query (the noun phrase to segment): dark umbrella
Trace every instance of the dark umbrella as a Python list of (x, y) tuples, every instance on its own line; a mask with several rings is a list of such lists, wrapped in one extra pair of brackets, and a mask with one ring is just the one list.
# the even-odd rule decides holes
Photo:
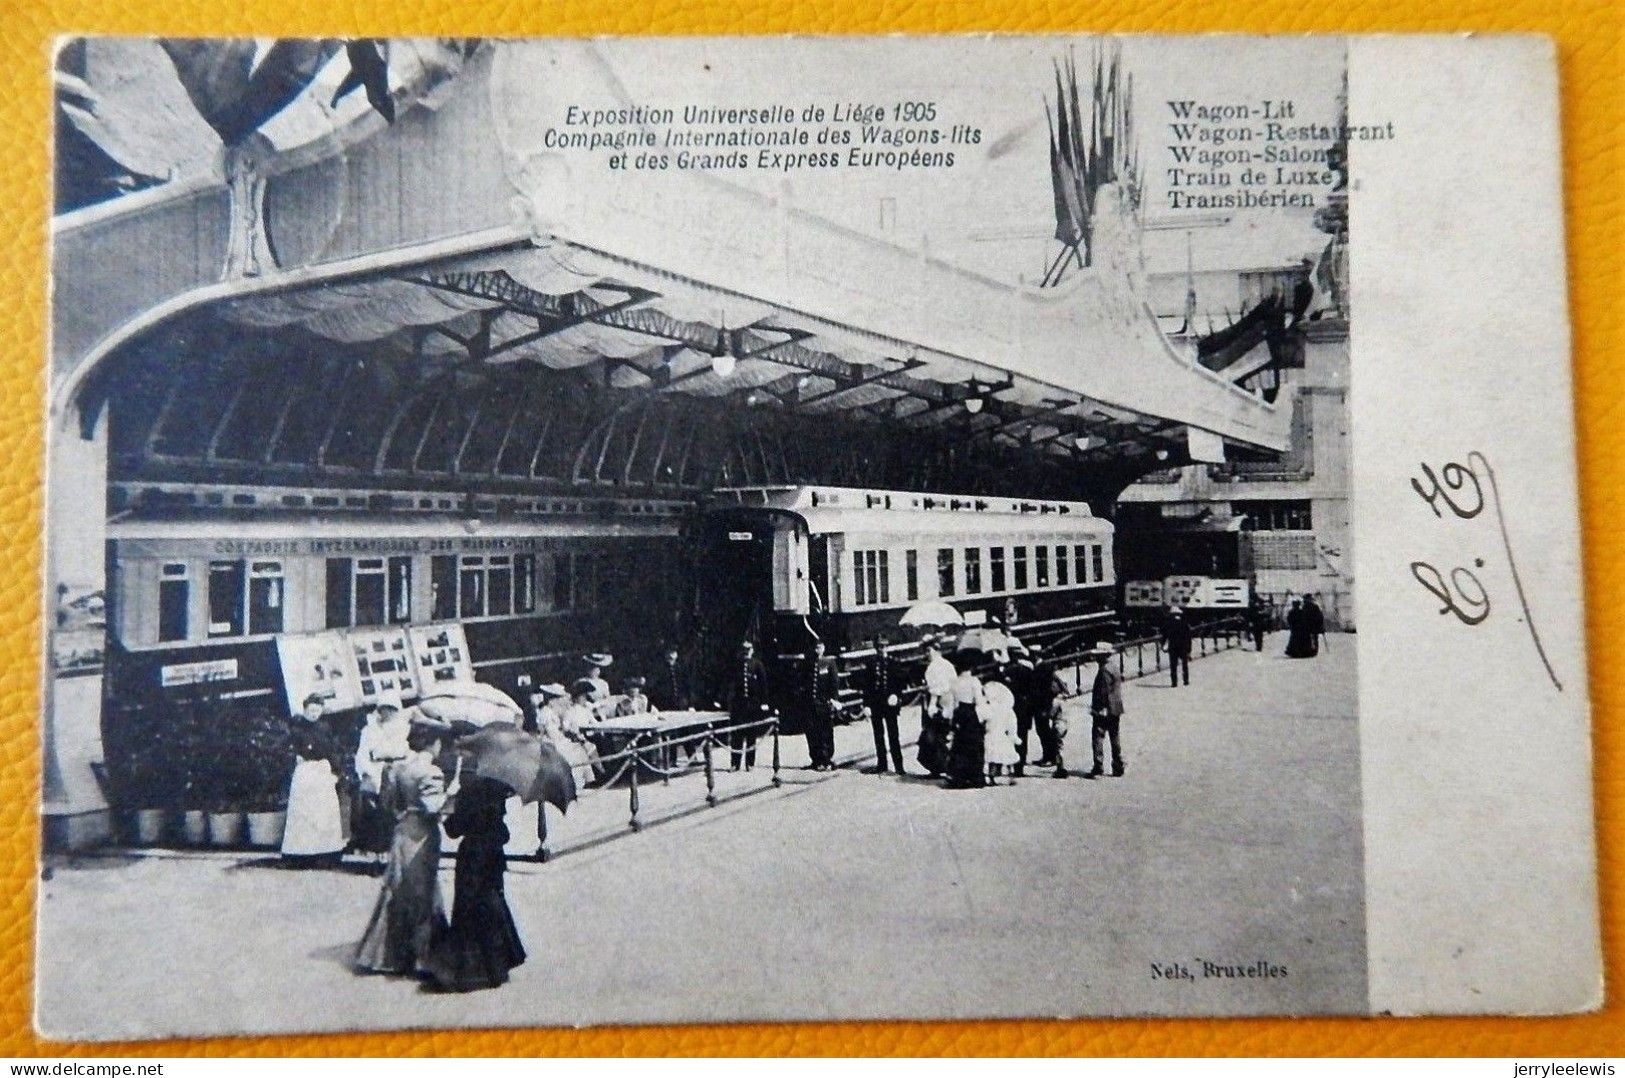
[(491, 723), (459, 740), (457, 745), (472, 765), (476, 775), (496, 780), (508, 786), (525, 802), (543, 801), (553, 804), (563, 813), (577, 795), (576, 784), (569, 764), (551, 743), (508, 723)]

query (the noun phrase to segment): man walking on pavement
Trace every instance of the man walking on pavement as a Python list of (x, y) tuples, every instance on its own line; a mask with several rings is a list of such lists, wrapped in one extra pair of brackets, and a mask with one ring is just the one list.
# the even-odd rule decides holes
[[(768, 709), (768, 687), (765, 667), (754, 655), (754, 644), (749, 640), (743, 640), (729, 678), (724, 704), (729, 716), (730, 726), (758, 722), (764, 718)], [(742, 764), (747, 771), (754, 766), (757, 742), (763, 727), (755, 727), (748, 729), (733, 729), (729, 734), (731, 770), (738, 771)]]
[(835, 706), (839, 691), (838, 669), (834, 659), (826, 657), (824, 641), (814, 640), (813, 653), (806, 669), (806, 712), (805, 731), (812, 770), (818, 772), (834, 771), (834, 752), (833, 731)]
[(1189, 685), (1189, 663), (1192, 645), (1191, 627), (1185, 618), (1182, 608), (1177, 604), (1170, 604), (1169, 612), (1162, 626), (1162, 641), (1169, 658), (1171, 685), (1175, 687), (1180, 685), (1180, 675), (1183, 670), (1183, 684)]
[(864, 701), (869, 712), (876, 749), (876, 763), (870, 772), (878, 774), (888, 773), (888, 750), (892, 765), (899, 776), (907, 774), (903, 760), (898, 723), (901, 687), (895, 664), (888, 652), (888, 640), (883, 634), (872, 638), (874, 654), (868, 665), (864, 687)]
[(1126, 772), (1120, 742), (1120, 722), (1123, 712), (1121, 687), (1122, 677), (1113, 664), (1115, 649), (1110, 644), (1099, 643), (1086, 654), (1097, 662), (1097, 669), (1091, 693), (1093, 768), (1084, 777), (1093, 779), (1103, 775), (1105, 741), (1110, 738), (1112, 760), (1112, 776), (1120, 777)]

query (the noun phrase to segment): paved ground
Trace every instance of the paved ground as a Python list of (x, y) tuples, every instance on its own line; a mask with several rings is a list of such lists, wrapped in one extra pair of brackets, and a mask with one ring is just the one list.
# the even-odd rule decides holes
[[(424, 996), (411, 983), (352, 976), (346, 962), (377, 892), (367, 874), (283, 872), (270, 860), (212, 854), (92, 857), (58, 865), (41, 886), (39, 1012), (48, 1034), (116, 1037), (370, 1027), (564, 1025), (722, 1019), (1296, 1013), (1363, 1010), (1366, 1001), (1353, 640), (1336, 637), (1323, 657), (1306, 663), (1277, 657), (1278, 636), (1266, 653), (1232, 652), (1193, 663), (1196, 686), (1174, 690), (1150, 677), (1126, 689), (1129, 772), (1123, 780), (1035, 779), (984, 791), (945, 791), (927, 781), (786, 770), (783, 788), (764, 787), (764, 772), (723, 778), (721, 807), (683, 814), (624, 838), (625, 791), (590, 793), (552, 833), (557, 856), (548, 864), (514, 863), (507, 890), (532, 958), (504, 989), (458, 997)], [(644, 788), (646, 813), (672, 813), (704, 792), (700, 777)], [(1278, 976), (1237, 978), (1202, 965), (1274, 968)], [(1075, 722), (1071, 757), (1087, 755), (1086, 723)], [(842, 731), (843, 753), (858, 751), (868, 729)], [(805, 761), (798, 739), (785, 739), (785, 765)], [(1157, 975), (1184, 968), (1193, 979)]]

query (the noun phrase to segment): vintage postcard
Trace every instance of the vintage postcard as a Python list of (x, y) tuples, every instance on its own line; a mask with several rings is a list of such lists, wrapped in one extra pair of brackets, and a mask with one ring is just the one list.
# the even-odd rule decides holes
[(63, 38), (55, 51), (43, 821), (36, 1006), (39, 1030), (62, 1041), (351, 1030), (794, 1020), (1576, 1012), (1602, 1000), (1553, 51), (1533, 37), (976, 37), (592, 40)]

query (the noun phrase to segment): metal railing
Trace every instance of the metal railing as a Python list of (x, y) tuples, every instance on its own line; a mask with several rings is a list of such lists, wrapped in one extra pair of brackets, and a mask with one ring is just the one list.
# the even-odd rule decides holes
[[(1118, 668), (1125, 680), (1141, 677), (1167, 669), (1167, 655), (1161, 636), (1142, 637), (1116, 643)], [(1236, 616), (1193, 627), (1191, 659), (1196, 659), (1236, 648), (1244, 642), (1247, 632), (1246, 620)], [(1088, 649), (1046, 657), (1056, 667), (1072, 662), (1076, 691), (1081, 693)]]

